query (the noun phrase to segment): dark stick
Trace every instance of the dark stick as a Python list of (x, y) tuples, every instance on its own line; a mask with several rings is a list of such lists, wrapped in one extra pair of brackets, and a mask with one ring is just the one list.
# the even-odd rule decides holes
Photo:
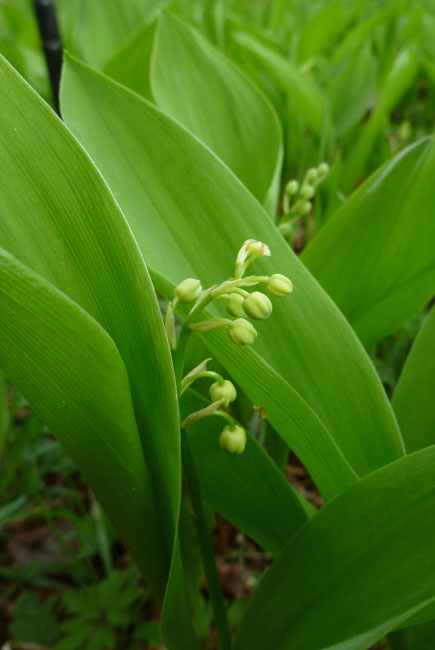
[(54, 0), (33, 0), (40, 34), (46, 62), (49, 74), (50, 82), (56, 111), (60, 116), (59, 94), (59, 90), (62, 61), (62, 47), (56, 14)]

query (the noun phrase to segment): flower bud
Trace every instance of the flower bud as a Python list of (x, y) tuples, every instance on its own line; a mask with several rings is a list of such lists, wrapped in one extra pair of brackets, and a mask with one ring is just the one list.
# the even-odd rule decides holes
[(328, 175), (330, 167), (329, 167), (328, 163), (324, 162), (318, 166), (317, 170), (319, 179), (322, 180)]
[(238, 318), (235, 320), (230, 322), (228, 326), (228, 334), (230, 338), (235, 344), (242, 345), (249, 345), (253, 344), (257, 335), (257, 332), (252, 324), (248, 321), (242, 318)]
[(306, 172), (305, 181), (309, 184), (313, 183), (318, 180), (318, 170), (315, 168), (311, 168)]
[(308, 200), (312, 198), (313, 198), (315, 191), (313, 186), (311, 185), (306, 185), (301, 189), (300, 196), (303, 200), (304, 199)]
[(290, 180), (285, 187), (285, 193), (289, 195), (296, 195), (299, 189), (299, 183), (295, 180)]
[(245, 450), (246, 444), (246, 434), (243, 428), (237, 425), (232, 427), (228, 425), (222, 431), (219, 438), (219, 444), (221, 448), (230, 453), (237, 454), (241, 454)]
[(273, 295), (279, 297), (285, 297), (293, 292), (293, 287), (292, 283), (289, 278), (281, 274), (275, 274), (270, 277), (267, 286), (267, 290)]
[(243, 305), (244, 310), (248, 316), (256, 320), (263, 320), (269, 317), (272, 311), (272, 304), (269, 298), (261, 292), (255, 291), (245, 298)]
[(237, 392), (232, 382), (228, 380), (225, 380), (222, 385), (218, 382), (213, 383), (210, 387), (209, 392), (212, 403), (223, 399), (223, 406), (228, 407), (230, 403), (234, 401), (237, 396)]
[(303, 215), (307, 214), (311, 211), (312, 207), (312, 203), (310, 201), (306, 201), (301, 207), (300, 210), (300, 214)]
[(236, 262), (236, 268), (240, 268), (244, 271), (247, 266), (257, 259), (263, 256), (270, 256), (270, 248), (264, 243), (254, 239), (249, 239), (244, 242), (237, 255)]
[(176, 287), (174, 291), (174, 295), (178, 298), (181, 303), (189, 303), (194, 301), (200, 296), (202, 292), (202, 287), (199, 279), (188, 278), (183, 281)]
[(232, 315), (238, 317), (242, 318), (247, 316), (243, 308), (244, 297), (242, 295), (235, 293), (231, 293), (227, 299), (225, 303), (226, 310)]
[(283, 222), (278, 225), (278, 228), (283, 237), (287, 239), (291, 237), (294, 233), (294, 229), (291, 223), (287, 221), (288, 222)]

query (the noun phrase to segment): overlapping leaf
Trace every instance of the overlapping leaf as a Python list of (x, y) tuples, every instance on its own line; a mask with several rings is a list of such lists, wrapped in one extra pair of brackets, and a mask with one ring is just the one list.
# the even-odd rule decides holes
[(435, 224), (432, 207), (435, 200), (435, 146), (431, 138), (426, 138), (403, 151), (369, 178), (331, 218), (312, 241), (302, 256), (303, 261), (344, 313), (363, 342), (375, 341), (388, 334), (420, 310), (433, 295), (435, 287)]
[(435, 492), (432, 479), (435, 469), (435, 446), (401, 459), (369, 475), (328, 504), (295, 535), (263, 579), (245, 614), (235, 642), (234, 650), (270, 650), (359, 650), (364, 650), (420, 608), (435, 598), (433, 540), (435, 532)]
[(280, 272), (292, 277), (295, 287), (295, 295), (286, 300), (275, 299), (273, 317), (258, 325), (259, 335), (253, 350), (236, 348), (222, 331), (209, 332), (204, 339), (254, 402), (267, 408), (270, 421), (309, 467), (320, 487), (330, 497), (356, 478), (346, 460), (362, 475), (402, 454), (401, 442), (388, 403), (367, 357), (347, 323), (281, 238), (260, 206), (228, 170), (196, 139), (150, 104), (70, 58), (67, 62), (63, 88), (63, 113), (67, 122), (95, 160), (113, 189), (131, 225), (159, 289), (169, 296), (172, 286), (188, 276), (199, 276), (206, 286), (232, 275), (236, 252), (245, 239), (252, 237), (268, 242), (273, 256), (255, 264), (261, 273)]
[[(58, 287), (79, 304), (103, 326), (116, 343), (127, 369), (138, 426), (153, 484), (149, 496), (159, 507), (158, 517), (148, 524), (160, 530), (162, 539), (154, 554), (156, 565), (160, 565), (160, 574), (169, 569), (169, 561), (178, 514), (180, 491), (179, 433), (175, 385), (169, 349), (163, 328), (158, 304), (146, 267), (122, 213), (97, 170), (68, 130), (5, 61), (0, 62), (2, 109), (0, 116), (0, 167), (9, 172), (0, 178), (1, 199), (0, 244), (22, 262)], [(102, 454), (95, 459), (96, 468), (105, 461)], [(112, 408), (117, 406), (114, 398)]]
[(387, 118), (400, 99), (412, 85), (417, 74), (419, 65), (417, 58), (413, 51), (409, 49), (403, 49), (397, 56), (393, 66), (384, 83), (376, 106), (369, 119), (364, 125), (345, 167), (342, 177), (342, 188), (347, 193), (353, 190), (357, 182), (364, 174), (368, 159)]
[[(223, 453), (218, 444), (219, 435), (223, 427), (221, 418), (213, 417), (198, 421), (187, 433), (204, 499), (212, 508), (234, 524), (272, 554), (278, 553), (292, 535), (308, 518), (301, 500), (271, 459), (252, 436), (248, 435), (246, 449), (240, 456)], [(182, 417), (205, 406), (208, 402), (193, 391), (188, 391), (182, 398)]]
[(321, 135), (329, 120), (328, 108), (326, 99), (321, 91), (308, 75), (301, 71), (292, 61), (288, 60), (268, 47), (253, 35), (246, 32), (238, 31), (233, 34), (234, 40), (245, 48), (256, 57), (259, 62), (276, 80), (288, 96), (300, 116), (317, 136)]
[(127, 374), (123, 362), (113, 341), (98, 323), (76, 304), (0, 248), (0, 366), (58, 438), (102, 503), (126, 543), (130, 545), (133, 556), (157, 593), (161, 593), (166, 577), (165, 565), (157, 559), (161, 543), (155, 500), (150, 497), (152, 489), (149, 473), (144, 461), (141, 443), (135, 420)]
[(165, 14), (160, 18), (154, 47), (150, 79), (153, 97), (159, 107), (195, 134), (223, 160), (258, 199), (273, 214), (276, 210), (282, 152), (281, 129), (273, 107), (247, 76), (202, 36), (186, 24), (169, 14)]
[[(416, 339), (403, 369), (393, 397), (393, 407), (398, 419), (407, 450), (411, 452), (435, 444), (435, 402), (434, 398), (435, 376), (435, 308), (433, 308)], [(433, 240), (435, 248), (435, 236)]]

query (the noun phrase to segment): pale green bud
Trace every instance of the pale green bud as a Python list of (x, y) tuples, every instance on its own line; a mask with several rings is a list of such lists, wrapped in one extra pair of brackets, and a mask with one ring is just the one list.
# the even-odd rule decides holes
[(228, 425), (222, 431), (219, 438), (219, 444), (221, 448), (230, 453), (237, 454), (242, 454), (246, 446), (246, 433), (243, 428), (238, 425), (232, 427)]
[(278, 228), (283, 237), (287, 239), (293, 235), (294, 229), (291, 223), (287, 221), (288, 222), (283, 222), (278, 225)]
[(318, 179), (318, 170), (315, 168), (310, 168), (307, 172), (305, 178), (305, 179), (308, 184), (313, 183)]
[(261, 292), (255, 291), (245, 298), (243, 305), (245, 311), (248, 316), (256, 320), (263, 320), (269, 317), (272, 311), (272, 304), (269, 298)]
[(300, 214), (303, 215), (307, 214), (311, 211), (312, 207), (312, 203), (310, 201), (306, 201), (301, 207), (300, 210)]
[(187, 278), (178, 285), (174, 290), (174, 294), (178, 299), (182, 303), (189, 303), (194, 301), (200, 296), (202, 292), (202, 287), (199, 279)]
[(242, 318), (247, 316), (243, 308), (244, 298), (242, 295), (235, 293), (231, 293), (228, 299), (226, 299), (225, 306), (227, 311), (232, 315), (238, 317)]
[(290, 180), (285, 187), (285, 193), (289, 195), (296, 195), (299, 189), (299, 183), (295, 180)]
[(301, 190), (300, 195), (301, 198), (307, 200), (311, 199), (314, 195), (315, 191), (313, 186), (311, 185), (305, 185)]
[(266, 244), (260, 241), (252, 239), (249, 239), (244, 242), (237, 255), (236, 262), (236, 269), (235, 278), (242, 277), (242, 276), (248, 266), (257, 259), (263, 256), (270, 256), (270, 249)]
[(242, 318), (238, 318), (235, 320), (230, 322), (228, 326), (228, 334), (230, 338), (235, 344), (242, 345), (249, 345), (253, 344), (257, 335), (257, 332), (252, 324), (248, 321)]
[(328, 175), (330, 168), (328, 163), (324, 162), (317, 167), (318, 175), (319, 179), (322, 180)]
[(293, 293), (293, 287), (292, 283), (289, 278), (281, 274), (275, 274), (270, 277), (267, 286), (267, 290), (273, 295), (279, 297), (284, 297)]
[(231, 381), (225, 380), (222, 385), (218, 382), (213, 383), (210, 387), (209, 392), (212, 403), (223, 399), (223, 406), (228, 407), (230, 403), (234, 401), (237, 396), (237, 392), (235, 387)]

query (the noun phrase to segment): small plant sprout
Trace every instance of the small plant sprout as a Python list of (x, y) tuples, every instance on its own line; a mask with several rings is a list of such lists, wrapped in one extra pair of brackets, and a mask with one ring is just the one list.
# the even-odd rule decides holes
[(279, 229), (284, 238), (291, 241), (293, 235), (295, 230), (295, 226), (301, 217), (309, 215), (311, 212), (317, 186), (326, 178), (329, 172), (329, 166), (325, 161), (316, 168), (310, 168), (306, 172), (301, 185), (294, 179), (289, 181), (285, 187), (283, 199), (283, 214), (278, 224)]
[[(215, 380), (210, 389), (211, 404), (185, 418), (182, 423), (182, 428), (187, 428), (199, 419), (211, 415), (217, 415), (225, 418), (229, 423), (227, 429), (232, 432), (238, 426), (232, 417), (221, 408), (227, 408), (237, 397), (236, 389), (233, 384), (216, 373), (207, 369), (208, 358), (183, 377), (185, 346), (191, 331), (205, 331), (221, 327), (225, 327), (232, 342), (237, 345), (252, 345), (257, 337), (257, 332), (253, 324), (247, 319), (264, 320), (271, 316), (273, 308), (271, 300), (261, 291), (257, 290), (250, 293), (247, 288), (264, 284), (271, 295), (278, 297), (284, 297), (291, 294), (293, 290), (292, 282), (284, 275), (276, 274), (269, 276), (245, 275), (250, 265), (262, 256), (270, 256), (270, 251), (267, 245), (257, 240), (249, 239), (242, 246), (237, 254), (233, 277), (203, 290), (200, 280), (191, 278), (184, 280), (175, 288), (173, 300), (169, 303), (166, 314), (165, 325), (168, 338), (172, 351), (178, 388), (180, 396), (198, 379), (206, 377)], [(201, 313), (213, 300), (224, 300), (226, 311), (236, 319), (218, 317), (204, 320), (200, 320)], [(175, 325), (175, 312), (179, 303), (184, 304), (194, 303), (184, 320), (177, 339)], [(239, 432), (237, 445), (225, 444), (227, 451), (237, 449), (236, 453), (241, 453), (244, 439)]]

